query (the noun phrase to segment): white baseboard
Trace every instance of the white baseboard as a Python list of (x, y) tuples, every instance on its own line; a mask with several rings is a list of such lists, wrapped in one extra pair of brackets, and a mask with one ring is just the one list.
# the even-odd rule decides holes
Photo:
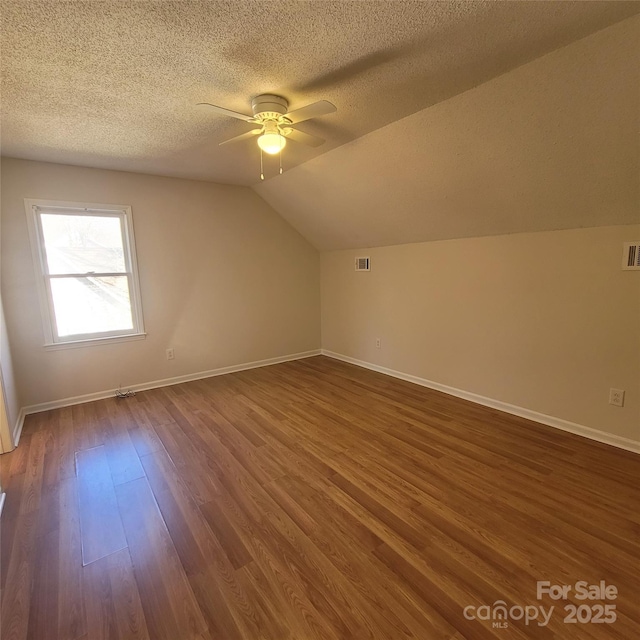
[[(132, 385), (127, 385), (125, 389), (137, 392), (217, 376), (235, 372), (247, 370), (320, 355), (321, 351), (317, 349), (268, 359), (224, 367), (216, 369)], [(18, 438), (26, 415), (57, 408), (75, 405), (115, 396), (115, 388), (103, 391), (52, 401), (24, 407), (21, 411), (22, 420), (19, 420), (19, 431), (16, 424), (16, 429)], [(14, 431), (14, 443), (18, 441)]]
[(14, 447), (17, 446), (21, 435), (24, 422), (26, 414), (25, 408), (21, 408), (15, 425), (13, 431), (13, 443)]
[(321, 353), (326, 356), (426, 387), (488, 407), (581, 436), (635, 453), (640, 453), (640, 442), (605, 432), (559, 418), (507, 403), (408, 374), (323, 349)]

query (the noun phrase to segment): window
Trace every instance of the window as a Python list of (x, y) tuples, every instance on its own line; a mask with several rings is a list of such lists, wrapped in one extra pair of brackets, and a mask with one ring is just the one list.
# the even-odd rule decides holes
[(130, 207), (31, 200), (25, 200), (34, 259), (37, 273), (46, 344), (53, 345), (139, 338), (144, 336), (131, 212)]

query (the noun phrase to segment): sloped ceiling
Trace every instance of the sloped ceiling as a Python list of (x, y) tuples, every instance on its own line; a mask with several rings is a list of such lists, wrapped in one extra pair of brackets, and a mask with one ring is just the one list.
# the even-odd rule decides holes
[(640, 18), (634, 17), (554, 52), (477, 87), (372, 132), (253, 188), (320, 250), (363, 247), (529, 231), (640, 223), (640, 147), (638, 138), (640, 106)]
[[(249, 185), (259, 180), (259, 154), (254, 141), (219, 148), (218, 142), (246, 131), (249, 125), (194, 106), (202, 100), (249, 113), (250, 98), (265, 91), (285, 96), (293, 109), (321, 99), (331, 100), (339, 112), (302, 125), (301, 129), (325, 137), (327, 143), (315, 150), (290, 142), (283, 157), (285, 171), (300, 165), (304, 175), (317, 165), (302, 164), (324, 155), (361, 136), (442, 101), (640, 11), (638, 2), (511, 2), (452, 0), (448, 2), (380, 1), (357, 2), (277, 0), (261, 1), (72, 1), (2, 0), (2, 153), (6, 156)], [(385, 172), (395, 155), (385, 152)], [(277, 167), (269, 165), (265, 174), (274, 175)]]

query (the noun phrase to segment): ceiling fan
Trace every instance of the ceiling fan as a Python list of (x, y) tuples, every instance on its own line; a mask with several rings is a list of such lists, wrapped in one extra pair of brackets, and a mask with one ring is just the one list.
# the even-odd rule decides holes
[[(257, 141), (261, 151), (272, 155), (280, 153), (285, 146), (288, 139), (313, 147), (317, 147), (326, 141), (322, 138), (297, 130), (296, 125), (307, 120), (332, 113), (337, 110), (333, 104), (325, 100), (319, 101), (289, 112), (287, 100), (279, 96), (270, 94), (262, 94), (255, 97), (251, 102), (253, 115), (251, 116), (208, 103), (198, 103), (198, 105), (207, 106), (221, 114), (239, 119), (259, 126), (257, 128), (229, 139), (220, 143), (221, 145), (238, 142), (258, 136)], [(265, 180), (262, 168), (262, 153), (261, 155), (261, 179)], [(280, 158), (280, 173), (282, 173), (282, 164)]]

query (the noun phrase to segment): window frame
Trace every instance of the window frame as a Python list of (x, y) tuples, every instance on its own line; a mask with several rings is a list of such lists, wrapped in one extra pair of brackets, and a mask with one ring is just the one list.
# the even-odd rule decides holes
[[(26, 198), (24, 202), (31, 246), (44, 335), (44, 347), (48, 350), (144, 339), (146, 335), (144, 328), (140, 287), (131, 207), (127, 205), (119, 205), (32, 199)], [(115, 274), (109, 273), (49, 274), (46, 247), (41, 218), (43, 213), (85, 216), (93, 215), (120, 218), (125, 271)], [(127, 277), (133, 329), (77, 334), (66, 336), (58, 336), (54, 304), (50, 283), (53, 278), (72, 277), (74, 275), (81, 277), (114, 275)]]

